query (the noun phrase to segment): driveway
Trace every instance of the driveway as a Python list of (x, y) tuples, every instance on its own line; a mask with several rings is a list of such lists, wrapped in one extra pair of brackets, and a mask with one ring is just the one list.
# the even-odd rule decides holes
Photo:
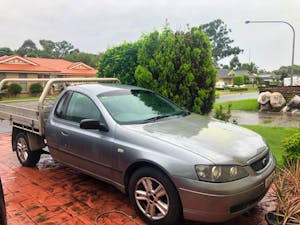
[(222, 95), (214, 102), (219, 103), (230, 101), (234, 101), (248, 99), (257, 99), (259, 95), (259, 93), (257, 92), (253, 92), (249, 93), (245, 93), (235, 94)]
[(272, 126), (287, 127), (291, 127), (300, 128), (300, 115), (294, 115), (290, 113), (274, 112), (251, 112), (236, 110), (232, 110), (231, 113), (232, 117), (229, 121), (236, 120), (238, 124), (256, 125), (265, 126)]
[(10, 133), (12, 128), (11, 127), (11, 126), (9, 122), (9, 121), (4, 120), (0, 120), (0, 134), (6, 133)]
[[(27, 224), (68, 225), (95, 225), (95, 220), (99, 213), (111, 210), (119, 210), (123, 211), (134, 218), (139, 224), (145, 225), (133, 210), (128, 197), (110, 185), (82, 174), (70, 168), (64, 166), (56, 162), (48, 155), (43, 155), (36, 168), (29, 168), (21, 167), (16, 158), (15, 154), (11, 149), (10, 134), (0, 135), (0, 174), (3, 184), (8, 216), (8, 224), (13, 225)], [(265, 197), (254, 209), (247, 213), (225, 223), (218, 224), (221, 225), (265, 225), (264, 216), (268, 209), (274, 208), (269, 199), (271, 198)], [(105, 216), (99, 219), (97, 224), (130, 225), (135, 225), (128, 218), (122, 215), (113, 213)], [(183, 220), (182, 225), (209, 225), (205, 223), (197, 223)]]

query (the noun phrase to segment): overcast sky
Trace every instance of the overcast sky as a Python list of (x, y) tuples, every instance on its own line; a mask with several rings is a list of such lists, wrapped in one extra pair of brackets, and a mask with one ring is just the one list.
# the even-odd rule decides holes
[(261, 68), (271, 70), (276, 69), (283, 65), (290, 65), (292, 53), (292, 31), (286, 24), (245, 24), (244, 20), (284, 20), (290, 22), (294, 27), (296, 31), (295, 64), (300, 64), (300, 45), (298, 41), (300, 37), (300, 0), (185, 0), (54, 0), (11, 0), (7, 1), (1, 0), (0, 15), (0, 47), (8, 47), (15, 49), (19, 47), (25, 39), (31, 39), (37, 43), (41, 39), (49, 39), (55, 41), (67, 40), (82, 51), (96, 53), (105, 51), (108, 47), (115, 46), (124, 41), (136, 41), (142, 33), (150, 32), (154, 29), (161, 29), (167, 17), (172, 29), (185, 29), (186, 25), (195, 26), (220, 18), (232, 29), (231, 37), (235, 40), (234, 44), (244, 49), (244, 53), (239, 55), (240, 61), (245, 62), (253, 61)]

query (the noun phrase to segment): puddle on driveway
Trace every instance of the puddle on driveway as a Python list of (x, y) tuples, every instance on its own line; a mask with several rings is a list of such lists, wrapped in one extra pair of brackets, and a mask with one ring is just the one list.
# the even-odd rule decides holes
[(273, 112), (250, 112), (235, 110), (231, 111), (232, 116), (231, 120), (234, 119), (236, 120), (238, 124), (256, 125), (269, 126), (291, 127), (300, 128), (300, 115), (292, 115), (291, 113)]

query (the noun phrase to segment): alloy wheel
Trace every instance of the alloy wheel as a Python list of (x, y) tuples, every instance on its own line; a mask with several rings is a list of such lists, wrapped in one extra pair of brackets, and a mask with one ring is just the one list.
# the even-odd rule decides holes
[(21, 137), (20, 137), (17, 142), (17, 152), (19, 157), (21, 161), (25, 162), (28, 158), (28, 147), (25, 139)]
[(152, 220), (158, 220), (162, 219), (168, 214), (169, 208), (169, 197), (165, 188), (159, 181), (151, 177), (143, 177), (139, 179), (140, 180), (136, 183), (135, 192), (135, 200), (137, 205), (143, 214)]

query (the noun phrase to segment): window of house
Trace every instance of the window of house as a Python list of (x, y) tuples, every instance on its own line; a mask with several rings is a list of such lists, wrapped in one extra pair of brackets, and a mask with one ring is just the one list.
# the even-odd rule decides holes
[(4, 73), (0, 73), (0, 81), (6, 78), (6, 74)]
[[(27, 82), (20, 82), (21, 88), (22, 86), (22, 91), (25, 92), (27, 92), (28, 91)], [(23, 73), (20, 73), (19, 76), (20, 79), (26, 79), (27, 78), (27, 74)]]

